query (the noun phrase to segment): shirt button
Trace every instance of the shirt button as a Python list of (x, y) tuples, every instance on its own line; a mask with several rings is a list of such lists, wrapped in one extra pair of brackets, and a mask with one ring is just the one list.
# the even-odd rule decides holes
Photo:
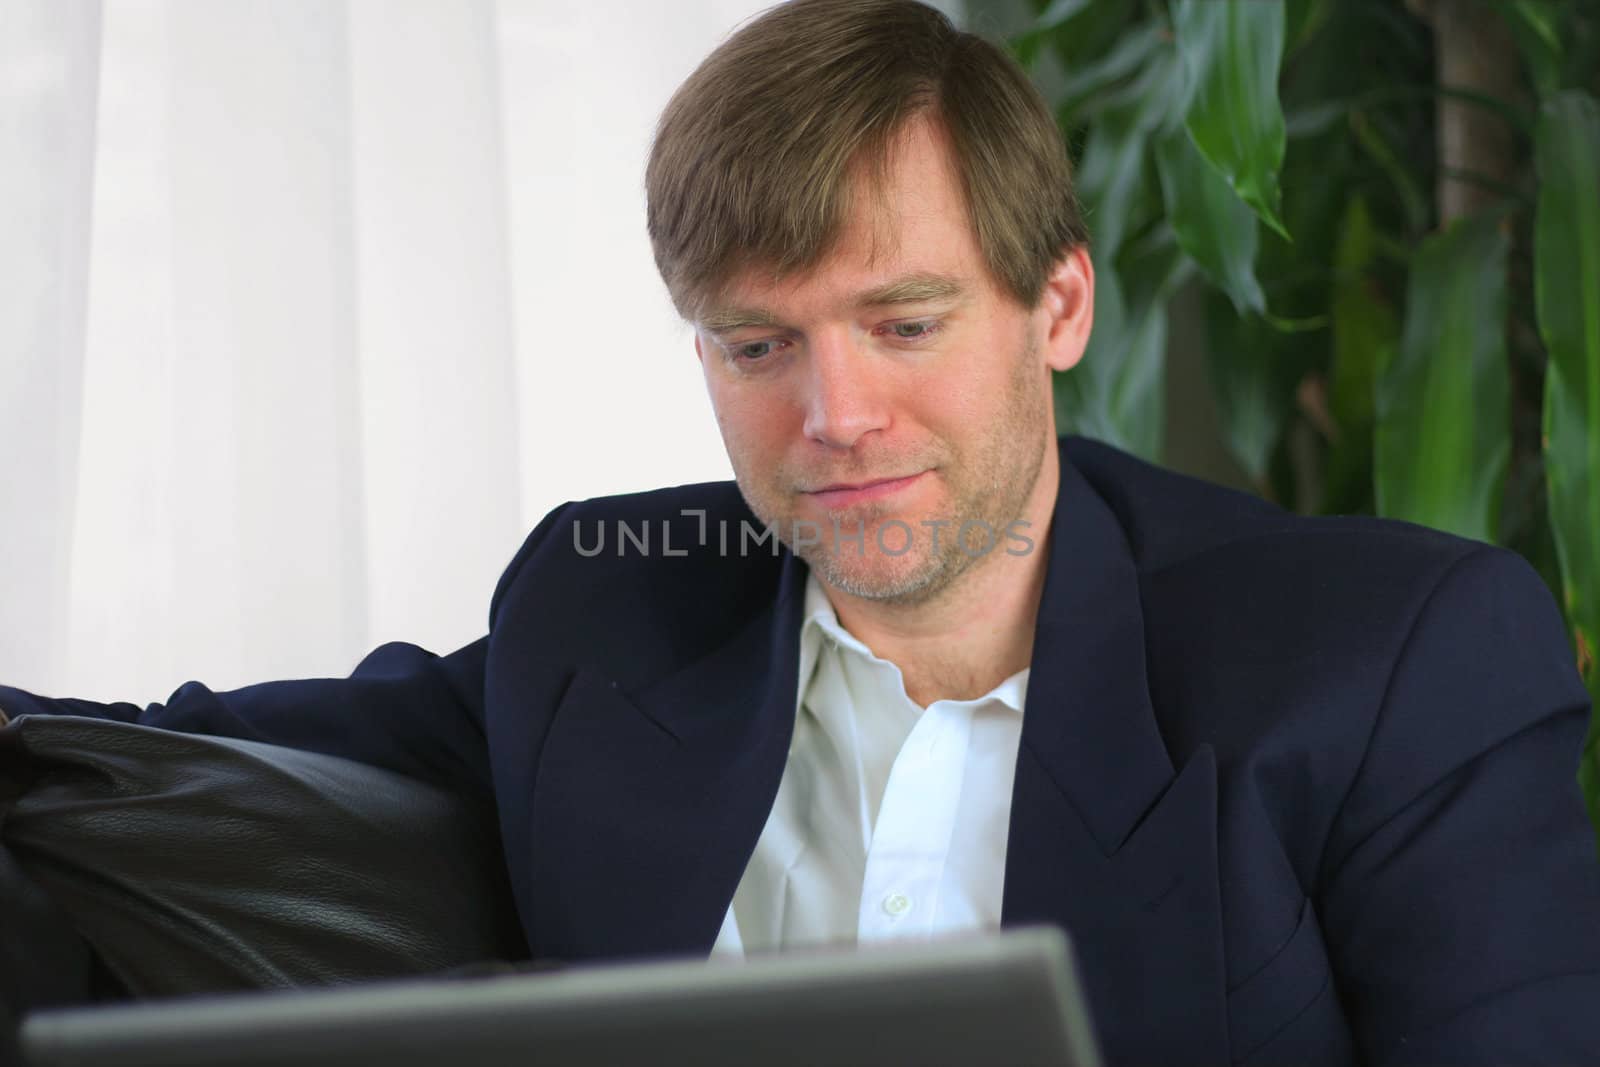
[(912, 909), (912, 902), (909, 897), (901, 893), (891, 893), (882, 900), (882, 908), (889, 916), (897, 918), (903, 916)]

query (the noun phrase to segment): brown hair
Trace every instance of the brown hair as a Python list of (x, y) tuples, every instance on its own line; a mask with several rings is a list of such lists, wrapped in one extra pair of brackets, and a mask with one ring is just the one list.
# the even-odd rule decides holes
[(912, 0), (792, 0), (750, 21), (708, 56), (676, 92), (660, 119), (646, 174), (648, 228), (657, 264), (678, 312), (692, 321), (738, 270), (759, 264), (780, 276), (815, 267), (831, 249), (850, 214), (852, 186), (859, 167), (878, 188), (891, 140), (912, 116), (925, 112), (937, 119), (949, 144), (979, 247), (995, 281), (1026, 307), (1036, 304), (1051, 269), (1062, 253), (1088, 240), (1074, 196), (1068, 157), (1051, 112), (1022, 70), (1003, 50), (975, 35), (958, 31), (942, 13)]

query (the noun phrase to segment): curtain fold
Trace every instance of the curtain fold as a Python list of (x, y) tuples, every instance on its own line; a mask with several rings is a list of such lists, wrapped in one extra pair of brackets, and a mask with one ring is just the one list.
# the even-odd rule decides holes
[(100, 4), (95, 0), (40, 3), (0, 0), (0, 458), (0, 670), (13, 667), (25, 677), (55, 678), (66, 668), (69, 620), (70, 531), (77, 502), (89, 240), (89, 191), (94, 169)]
[(221, 689), (276, 677), (343, 676), (371, 646), (397, 638), (446, 652), (482, 634), (493, 584), (533, 522), (563, 500), (731, 476), (684, 326), (677, 322), (655, 273), (644, 228), (643, 167), (656, 117), (679, 82), (735, 25), (766, 6), (765, 0), (595, 5), (575, 0), (0, 0), (0, 563), (0, 680), (47, 694), (149, 703), (193, 677)]

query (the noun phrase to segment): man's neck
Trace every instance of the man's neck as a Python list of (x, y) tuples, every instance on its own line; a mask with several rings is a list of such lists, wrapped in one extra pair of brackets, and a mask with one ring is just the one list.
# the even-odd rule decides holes
[(908, 696), (921, 708), (939, 699), (969, 700), (983, 696), (1005, 679), (1029, 666), (1049, 555), (1049, 536), (1059, 481), (1059, 458), (1049, 449), (1024, 514), (1034, 549), (1020, 556), (996, 550), (981, 558), (935, 598), (912, 605), (863, 600), (823, 585), (842, 626), (878, 655), (900, 667)]

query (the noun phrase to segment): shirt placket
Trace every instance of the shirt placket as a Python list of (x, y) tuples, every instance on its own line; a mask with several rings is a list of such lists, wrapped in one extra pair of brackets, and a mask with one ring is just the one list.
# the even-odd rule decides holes
[(868, 849), (858, 920), (858, 941), (927, 937), (938, 929), (939, 897), (958, 811), (971, 719), (969, 709), (934, 703), (922, 715), (895, 757)]

